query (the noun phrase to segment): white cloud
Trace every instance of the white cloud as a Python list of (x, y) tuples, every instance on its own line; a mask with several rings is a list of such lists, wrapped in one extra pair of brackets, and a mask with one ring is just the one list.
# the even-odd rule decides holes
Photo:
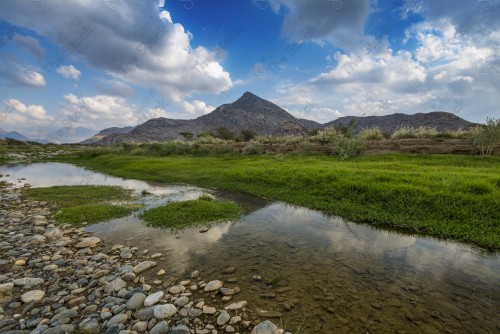
[(44, 48), (42, 47), (41, 46), (38, 40), (30, 36), (21, 35), (17, 33), (14, 33), (13, 37), (13, 41), (17, 43), (22, 48), (36, 56), (39, 60), (40, 59), (42, 58), (45, 52)]
[[(492, 116), (500, 103), (500, 42), (498, 38), (500, 31), (485, 31), (478, 35), (464, 35), (461, 28), (448, 18), (443, 18), (416, 24), (406, 31), (406, 42), (412, 41), (418, 45), (414, 51), (393, 51), (387, 45), (384, 50), (366, 48), (356, 49), (349, 52), (339, 52), (329, 57), (331, 62), (333, 57), (336, 61), (326, 66), (323, 72), (302, 83), (289, 83), (279, 85), (276, 90), (280, 95), (276, 100), (296, 99), (299, 95), (310, 102), (298, 106), (305, 109), (308, 104), (310, 111), (322, 108), (331, 108), (345, 115), (380, 115), (398, 112), (406, 113), (427, 112), (438, 110), (448, 111), (472, 121), (481, 122), (488, 116)], [(322, 121), (326, 119), (320, 113), (309, 112), (313, 119)]]
[(16, 86), (32, 87), (36, 88), (45, 87), (46, 83), (44, 76), (40, 73), (36, 67), (31, 65), (25, 65), (21, 63), (15, 59), (10, 59), (6, 58), (0, 66), (0, 76), (4, 77), (12, 84)]
[(81, 72), (72, 65), (66, 66), (63, 65), (56, 69), (56, 71), (64, 77), (66, 78), (70, 78), (74, 80), (78, 81), (81, 74)]
[(128, 105), (123, 97), (101, 95), (82, 97), (78, 97), (73, 94), (68, 94), (63, 96), (66, 102), (60, 109), (60, 118), (65, 125), (70, 125), (74, 127), (78, 126), (82, 126), (90, 128), (103, 128), (113, 126), (121, 126), (136, 125), (138, 120), (136, 113), (137, 109), (135, 105)]
[(6, 20), (13, 24), (31, 29), (47, 37), (66, 51), (86, 62), (90, 66), (123, 81), (132, 83), (145, 87), (153, 87), (173, 102), (177, 102), (196, 93), (220, 93), (232, 87), (230, 75), (215, 58), (213, 53), (200, 45), (194, 49), (191, 45), (192, 34), (184, 29), (181, 24), (173, 22), (169, 13), (161, 11), (157, 8), (158, 2), (125, 0), (119, 2), (112, 8), (105, 6), (100, 2), (91, 2), (83, 0), (70, 0), (61, 2), (46, 0), (45, 10), (38, 10), (29, 2), (17, 1), (1, 2), (0, 7)]
[(195, 100), (191, 102), (185, 101), (180, 102), (179, 105), (183, 110), (189, 114), (190, 118), (194, 118), (196, 116), (201, 116), (201, 115), (209, 113), (215, 109), (215, 107), (207, 105), (204, 101)]
[(16, 99), (8, 99), (4, 101), (6, 106), (4, 110), (0, 111), (0, 119), (3, 124), (14, 126), (18, 126), (21, 124), (31, 123), (42, 124), (46, 124), (53, 121), (55, 119), (47, 114), (43, 106), (39, 105), (26, 105), (20, 101)]

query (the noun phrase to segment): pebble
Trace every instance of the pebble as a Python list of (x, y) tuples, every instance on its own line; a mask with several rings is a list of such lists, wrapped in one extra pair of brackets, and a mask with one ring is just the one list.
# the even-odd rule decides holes
[(40, 302), (43, 298), (45, 296), (45, 292), (41, 290), (33, 290), (25, 293), (21, 296), (21, 300), (25, 303), (36, 302)]
[(226, 324), (230, 319), (231, 318), (227, 311), (223, 310), (219, 315), (217, 318), (217, 324), (220, 326), (222, 326)]
[(126, 309), (129, 310), (136, 310), (143, 306), (146, 298), (146, 295), (142, 293), (136, 293), (128, 300), (125, 306)]
[(137, 274), (141, 273), (147, 270), (152, 268), (158, 264), (156, 262), (147, 260), (140, 263), (133, 267), (133, 271), (136, 275)]
[(157, 305), (154, 309), (154, 317), (158, 319), (164, 319), (169, 318), (175, 314), (177, 313), (177, 308), (172, 304), (164, 304), (162, 305)]
[(204, 289), (205, 292), (210, 292), (219, 290), (224, 284), (222, 281), (218, 280), (214, 280), (209, 282), (208, 282)]
[(148, 307), (154, 305), (160, 301), (163, 297), (164, 296), (164, 292), (163, 291), (159, 291), (157, 292), (152, 294), (146, 297), (144, 301), (144, 306)]

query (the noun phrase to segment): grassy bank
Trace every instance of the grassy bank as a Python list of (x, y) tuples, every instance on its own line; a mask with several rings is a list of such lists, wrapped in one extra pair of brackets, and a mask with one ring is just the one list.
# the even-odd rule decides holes
[(182, 228), (224, 220), (233, 220), (238, 218), (243, 212), (242, 208), (234, 202), (226, 201), (210, 200), (200, 199), (187, 201), (170, 203), (166, 205), (148, 210), (143, 213), (142, 217), (147, 224), (170, 228)]
[(113, 201), (123, 201), (131, 199), (131, 191), (122, 188), (111, 186), (55, 186), (53, 187), (25, 189), (25, 195), (32, 200), (51, 202), (61, 209), (53, 216), (58, 223), (78, 224), (85, 222), (91, 224), (125, 216), (131, 213), (136, 207), (128, 205), (116, 205), (109, 203)]
[(354, 220), (409, 228), (415, 231), (428, 233), (474, 243), (488, 248), (500, 248), (500, 157), (392, 154), (359, 157), (344, 161), (324, 156), (264, 156), (246, 157), (229, 155), (204, 157), (182, 156), (156, 157), (124, 155), (104, 155), (91, 158), (66, 157), (67, 161), (73, 162), (117, 176), (153, 181), (186, 183), (244, 192), (320, 210)]

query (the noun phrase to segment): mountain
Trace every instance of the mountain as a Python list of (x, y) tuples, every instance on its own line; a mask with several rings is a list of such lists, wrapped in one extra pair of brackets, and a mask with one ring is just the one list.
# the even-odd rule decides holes
[(0, 133), (0, 139), (7, 138), (9, 138), (21, 141), (31, 141), (31, 139), (23, 135), (16, 131), (12, 131), (8, 132), (5, 131)]
[(304, 127), (308, 131), (321, 126), (319, 123), (312, 121), (297, 118), (278, 106), (249, 92), (245, 92), (239, 99), (232, 103), (226, 104), (220, 106), (210, 113), (191, 120), (186, 120), (159, 118), (149, 120), (125, 134), (115, 133), (102, 138), (97, 144), (102, 145), (111, 145), (121, 142), (144, 142), (174, 140), (184, 140), (183, 134), (191, 133), (189, 134), (197, 135), (203, 131), (215, 131), (219, 128), (224, 127), (237, 134), (242, 130), (251, 130), (256, 133), (262, 135), (270, 135), (278, 133), (282, 130), (285, 123), (292, 122)]
[(392, 133), (402, 126), (416, 128), (422, 126), (435, 128), (439, 131), (447, 131), (454, 130), (465, 129), (478, 124), (469, 122), (451, 113), (446, 112), (436, 111), (437, 112), (423, 113), (419, 113), (411, 115), (398, 113), (382, 116), (369, 116), (359, 117), (351, 116), (341, 117), (331, 122), (325, 124), (324, 127), (330, 126), (339, 127), (344, 127), (348, 126), (350, 122), (354, 120), (356, 125), (354, 129), (354, 133), (358, 133), (366, 128), (378, 127), (383, 132)]
[(105, 137), (114, 134), (124, 134), (129, 132), (135, 127), (129, 126), (127, 127), (113, 127), (104, 129), (90, 138), (84, 140), (79, 143), (82, 144), (92, 144), (96, 143)]
[(190, 120), (159, 118), (149, 120), (133, 128), (113, 128), (105, 129), (95, 136), (83, 142), (88, 144), (111, 145), (122, 142), (145, 142), (175, 140), (183, 140), (189, 135), (197, 135), (204, 131), (213, 132), (222, 127), (238, 135), (243, 130), (249, 130), (260, 135), (295, 135), (304, 136), (312, 130), (329, 126), (344, 127), (354, 120), (356, 121), (355, 134), (365, 128), (378, 127), (381, 131), (391, 133), (403, 126), (414, 127), (414, 128), (422, 126), (434, 127), (441, 131), (465, 129), (475, 125), (451, 113), (443, 112), (420, 113), (412, 115), (398, 113), (384, 116), (376, 116), (356, 117), (352, 116), (342, 117), (326, 124), (322, 124), (309, 120), (297, 118), (278, 106), (247, 91), (235, 102), (221, 105), (210, 113)]
[(42, 140), (55, 143), (76, 143), (95, 135), (97, 132), (97, 130), (90, 129), (83, 127), (65, 127), (49, 132)]
[(0, 129), (0, 134), (3, 133), (7, 132), (7, 131), (1, 128)]

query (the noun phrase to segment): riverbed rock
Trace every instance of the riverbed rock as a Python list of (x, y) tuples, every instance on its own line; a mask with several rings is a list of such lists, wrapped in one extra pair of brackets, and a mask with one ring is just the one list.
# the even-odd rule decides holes
[(125, 305), (125, 308), (128, 310), (136, 310), (143, 306), (146, 298), (146, 295), (142, 293), (137, 293), (133, 295), (132, 295)]
[(268, 320), (262, 322), (257, 325), (252, 329), (251, 334), (275, 334), (275, 333), (278, 329), (278, 328), (275, 324)]
[(167, 321), (161, 320), (163, 321), (159, 321), (150, 331), (149, 334), (161, 334), (168, 333), (169, 326)]
[(139, 274), (143, 272), (156, 266), (157, 264), (156, 262), (147, 260), (140, 263), (133, 267), (133, 271), (135, 274)]
[(44, 283), (44, 279), (40, 278), (25, 277), (25, 278), (14, 279), (13, 283), (15, 286), (36, 286), (40, 285)]
[(154, 305), (160, 301), (163, 297), (164, 296), (164, 292), (162, 291), (158, 291), (158, 292), (151, 294), (145, 298), (144, 302), (144, 306), (147, 307)]
[(247, 302), (245, 301), (241, 301), (239, 302), (233, 303), (229, 305), (224, 308), (226, 310), (238, 310), (243, 308), (247, 306)]
[(154, 308), (154, 317), (158, 319), (164, 319), (169, 318), (175, 314), (177, 313), (177, 308), (172, 304), (162, 304), (164, 305), (159, 305)]
[(45, 292), (41, 290), (33, 290), (25, 293), (21, 296), (21, 300), (25, 303), (36, 302), (40, 302), (43, 298), (45, 296)]
[(14, 284), (9, 282), (9, 283), (0, 284), (0, 297), (5, 296), (7, 296), (11, 294), (14, 287)]
[(217, 323), (219, 326), (223, 326), (224, 325), (230, 320), (230, 316), (227, 311), (223, 310), (219, 315), (217, 318)]
[(219, 290), (224, 284), (222, 281), (218, 280), (214, 280), (209, 282), (208, 282), (204, 289), (205, 292), (210, 292)]
[(81, 248), (94, 247), (103, 241), (99, 238), (95, 237), (89, 237), (87, 238), (83, 238), (75, 247), (80, 249)]

